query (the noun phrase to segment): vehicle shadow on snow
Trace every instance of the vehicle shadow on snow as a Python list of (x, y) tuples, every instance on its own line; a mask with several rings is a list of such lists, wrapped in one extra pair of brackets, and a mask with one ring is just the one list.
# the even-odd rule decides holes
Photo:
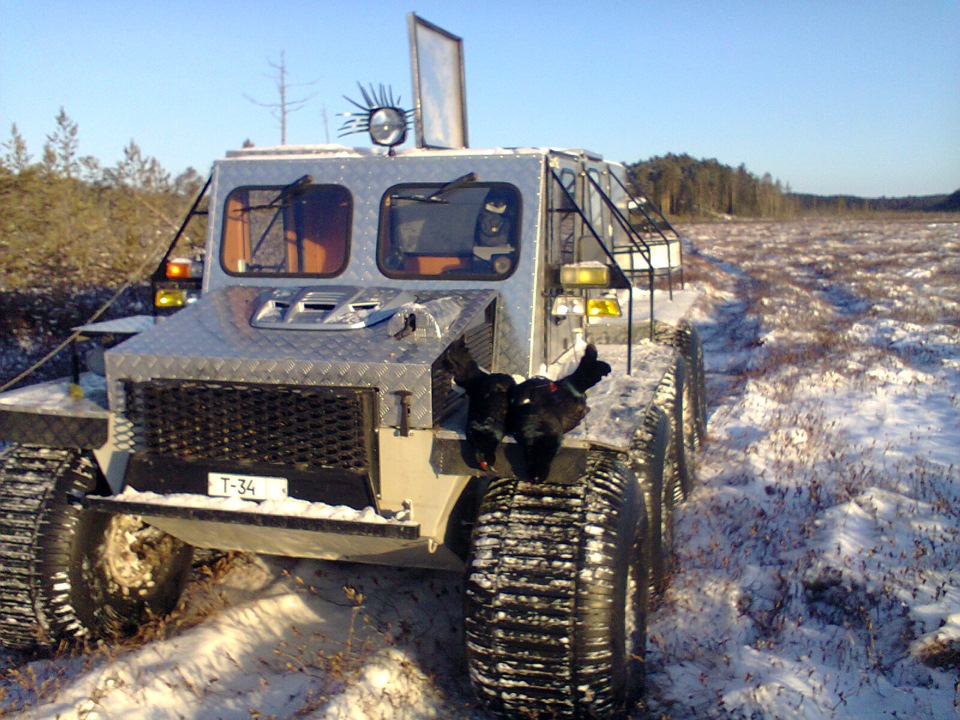
[(237, 554), (213, 581), (203, 569), (186, 590), (179, 609), (153, 631), (157, 637), (102, 643), (84, 652), (50, 658), (6, 655), (0, 673), (0, 716), (32, 708), (38, 717), (140, 717), (146, 720), (172, 717), (247, 720), (251, 717), (322, 717), (332, 720), (362, 716), (387, 718), (452, 717), (485, 720), (490, 717), (477, 708), (469, 687), (463, 654), (461, 577), (456, 573)]
[[(297, 718), (305, 712), (321, 712), (325, 719), (356, 717), (357, 711), (367, 707), (369, 717), (471, 717), (481, 720), (488, 717), (476, 708), (467, 680), (462, 633), (462, 579), (458, 573), (334, 562), (263, 557), (255, 559), (276, 579), (253, 598), (225, 613), (228, 618), (254, 616), (272, 626), (272, 632), (247, 651), (236, 676), (239, 683), (258, 668), (270, 672), (269, 688), (256, 691), (251, 699), (262, 705), (261, 713)], [(277, 707), (284, 693), (288, 699)]]

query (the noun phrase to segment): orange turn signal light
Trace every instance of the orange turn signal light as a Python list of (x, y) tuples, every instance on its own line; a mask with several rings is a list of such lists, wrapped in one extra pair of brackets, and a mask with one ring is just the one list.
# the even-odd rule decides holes
[(192, 265), (192, 261), (188, 260), (169, 260), (166, 264), (166, 270), (165, 274), (168, 279), (186, 279), (191, 277)]

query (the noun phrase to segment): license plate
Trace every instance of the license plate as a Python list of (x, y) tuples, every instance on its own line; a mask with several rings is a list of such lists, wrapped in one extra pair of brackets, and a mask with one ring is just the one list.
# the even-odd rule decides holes
[(219, 473), (209, 472), (208, 477), (208, 495), (219, 497), (235, 497), (252, 500), (274, 500), (287, 498), (288, 484), (287, 478)]

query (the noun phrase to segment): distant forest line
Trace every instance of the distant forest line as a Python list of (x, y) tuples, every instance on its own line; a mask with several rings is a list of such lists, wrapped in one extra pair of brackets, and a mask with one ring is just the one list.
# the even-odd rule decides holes
[[(79, 127), (61, 110), (36, 162), (14, 124), (7, 141), (0, 143), (0, 292), (42, 287), (49, 291), (116, 287), (128, 280), (146, 277), (155, 266), (205, 179), (192, 168), (174, 177), (155, 158), (144, 154), (132, 139), (124, 149), (124, 157), (113, 167), (105, 167), (95, 158), (79, 154)], [(887, 211), (960, 212), (960, 190), (950, 195), (909, 198), (824, 197), (794, 193), (768, 173), (758, 177), (741, 165), (735, 168), (710, 160), (670, 154), (627, 165), (628, 183), (674, 219), (722, 217), (751, 218), (786, 218), (800, 215)], [(187, 230), (188, 242), (196, 248), (203, 243), (204, 231), (201, 220)]]
[(631, 186), (654, 203), (666, 214), (677, 218), (728, 216), (756, 218), (784, 218), (807, 214), (824, 214), (890, 212), (960, 212), (960, 190), (947, 194), (927, 196), (891, 198), (865, 198), (849, 195), (824, 196), (794, 193), (779, 180), (766, 173), (759, 177), (748, 171), (743, 164), (736, 168), (721, 164), (716, 159), (696, 159), (686, 154), (669, 154), (626, 165)]

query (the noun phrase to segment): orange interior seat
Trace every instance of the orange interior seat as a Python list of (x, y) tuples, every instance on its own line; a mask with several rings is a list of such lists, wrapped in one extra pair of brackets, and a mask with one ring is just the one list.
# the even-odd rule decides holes
[(467, 265), (467, 259), (454, 256), (411, 256), (406, 259), (405, 270), (422, 275), (437, 275), (450, 270), (466, 269)]

